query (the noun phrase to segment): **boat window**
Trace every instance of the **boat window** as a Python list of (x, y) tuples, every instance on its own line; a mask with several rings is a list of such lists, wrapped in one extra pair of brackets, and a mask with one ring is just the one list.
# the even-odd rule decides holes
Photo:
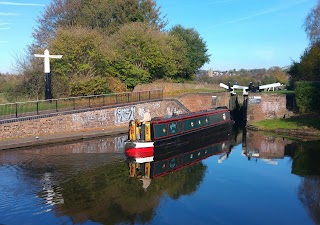
[(222, 114), (214, 114), (209, 116), (210, 124), (214, 123), (219, 122), (222, 120)]
[(177, 122), (171, 122), (173, 123), (169, 123), (168, 126), (168, 134), (171, 135), (176, 134), (180, 132), (179, 127), (179, 123)]
[(168, 133), (167, 124), (155, 124), (154, 127), (154, 138), (156, 139), (168, 136)]

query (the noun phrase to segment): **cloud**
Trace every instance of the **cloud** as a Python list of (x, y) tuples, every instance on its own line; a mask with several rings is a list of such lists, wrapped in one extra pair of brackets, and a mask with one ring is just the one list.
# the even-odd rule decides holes
[(1, 13), (0, 11), (0, 16), (18, 16), (18, 14), (16, 13)]
[(9, 25), (9, 23), (0, 23), (0, 26)]
[(0, 2), (0, 5), (6, 5), (21, 6), (41, 6), (41, 7), (46, 5), (42, 4), (30, 3), (25, 3), (9, 2)]
[(0, 45), (2, 43), (8, 43), (8, 41), (0, 41)]
[(0, 27), (0, 30), (5, 30), (12, 29), (10, 27)]
[(257, 17), (270, 14), (275, 13), (279, 11), (285, 10), (292, 7), (302, 4), (308, 1), (309, 0), (296, 0), (298, 1), (293, 1), (289, 3), (284, 5), (280, 5), (269, 8), (252, 14), (242, 17), (227, 21), (224, 22), (210, 27), (211, 28), (219, 26), (228, 24), (232, 24), (247, 20), (256, 18)]

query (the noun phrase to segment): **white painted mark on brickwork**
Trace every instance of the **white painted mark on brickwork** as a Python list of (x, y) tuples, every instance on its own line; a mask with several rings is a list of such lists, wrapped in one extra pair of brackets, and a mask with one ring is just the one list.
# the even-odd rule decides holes
[(119, 136), (115, 138), (115, 153), (124, 153), (124, 150), (125, 142), (128, 138), (127, 135), (122, 135), (124, 136)]
[(274, 112), (278, 112), (279, 110), (279, 103), (271, 102), (263, 102), (262, 105), (262, 112), (265, 113), (272, 111)]
[(102, 112), (104, 113), (100, 113), (98, 119), (98, 121), (107, 121), (111, 119), (109, 114), (106, 112)]
[(131, 106), (130, 107), (126, 107), (116, 108), (115, 113), (115, 124), (123, 123), (127, 123), (131, 120), (134, 120), (135, 118), (135, 111), (136, 113), (135, 107)]
[(81, 115), (77, 114), (72, 114), (72, 122), (75, 123), (79, 123), (83, 125), (87, 124), (96, 120), (96, 116), (94, 112), (86, 112)]
[(172, 116), (173, 114), (178, 115), (183, 113), (184, 112), (176, 107), (167, 107), (166, 110), (166, 115), (168, 116)]

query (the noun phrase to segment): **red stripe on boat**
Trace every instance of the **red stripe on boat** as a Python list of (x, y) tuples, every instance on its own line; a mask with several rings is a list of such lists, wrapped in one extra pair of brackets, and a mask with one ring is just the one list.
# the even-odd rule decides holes
[(125, 150), (126, 155), (130, 157), (141, 158), (146, 157), (150, 157), (154, 155), (154, 147), (148, 147), (144, 148), (130, 148)]

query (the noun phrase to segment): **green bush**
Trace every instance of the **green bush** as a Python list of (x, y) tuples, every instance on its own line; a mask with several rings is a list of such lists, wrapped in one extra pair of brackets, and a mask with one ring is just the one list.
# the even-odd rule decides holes
[(320, 111), (320, 103), (319, 105), (320, 99), (320, 82), (310, 81), (297, 81), (299, 82), (295, 82), (295, 88), (296, 102), (300, 112), (302, 113)]

